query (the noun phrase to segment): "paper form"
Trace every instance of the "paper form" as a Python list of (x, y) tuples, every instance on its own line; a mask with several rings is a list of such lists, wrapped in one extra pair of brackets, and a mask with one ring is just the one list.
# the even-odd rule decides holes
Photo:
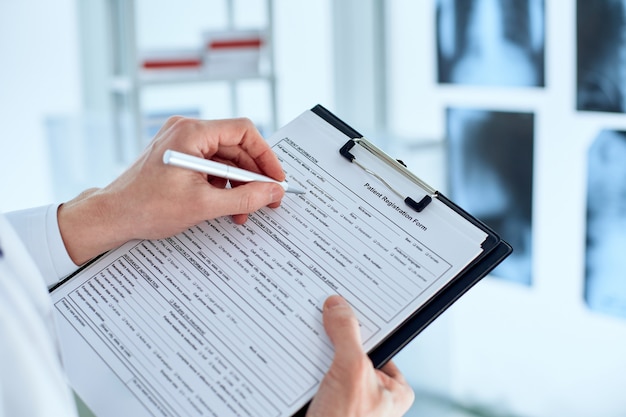
[[(309, 110), (269, 139), (290, 181), (307, 190), (306, 194), (285, 196), (279, 209), (264, 209), (250, 215), (245, 225), (236, 225), (227, 217), (204, 222), (168, 239), (130, 242), (99, 259), (52, 293), (66, 369), (73, 387), (98, 416), (132, 415), (137, 416), (291, 416), (311, 399), (332, 360), (333, 349), (323, 329), (321, 309), (326, 297), (337, 292), (349, 301), (357, 313), (366, 350), (372, 349), (479, 254), (486, 234), (446, 208), (430, 204), (421, 214), (413, 211), (379, 181), (339, 155), (338, 151), (348, 138)], [(422, 192), (393, 171), (382, 171), (408, 193)], [(386, 170), (374, 160), (368, 160), (374, 170)]]

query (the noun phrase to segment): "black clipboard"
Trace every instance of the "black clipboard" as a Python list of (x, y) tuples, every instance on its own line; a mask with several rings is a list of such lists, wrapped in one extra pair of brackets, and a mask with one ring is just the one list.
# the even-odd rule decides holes
[[(338, 151), (347, 159), (347, 163), (351, 162), (349, 151), (354, 146), (364, 145), (375, 152), (398, 170), (411, 179), (421, 188), (428, 192), (427, 198), (413, 199), (409, 196), (405, 202), (416, 211), (426, 210), (431, 198), (436, 198), (445, 204), (471, 223), (486, 233), (487, 237), (482, 245), (483, 252), (442, 289), (376, 346), (368, 354), (375, 367), (380, 368), (385, 364), (473, 286), (488, 274), (512, 252), (512, 247), (499, 236), (493, 229), (474, 217), (442, 194), (433, 189), (409, 171), (403, 163), (388, 156), (365, 139), (361, 134), (324, 107), (318, 104), (311, 109), (311, 111), (347, 136), (347, 143)], [(307, 404), (293, 416), (300, 417), (305, 415), (309, 404)]]

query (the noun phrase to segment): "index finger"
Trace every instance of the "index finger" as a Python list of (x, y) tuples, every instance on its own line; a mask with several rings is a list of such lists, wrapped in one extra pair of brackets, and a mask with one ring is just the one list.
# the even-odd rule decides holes
[(217, 148), (212, 151), (214, 155), (226, 162), (230, 162), (241, 168), (262, 173), (280, 181), (285, 179), (284, 172), (278, 159), (266, 140), (264, 139), (250, 120), (245, 118), (240, 118), (223, 121), (215, 121), (215, 124), (222, 125), (225, 121), (229, 126), (217, 126), (218, 140)]

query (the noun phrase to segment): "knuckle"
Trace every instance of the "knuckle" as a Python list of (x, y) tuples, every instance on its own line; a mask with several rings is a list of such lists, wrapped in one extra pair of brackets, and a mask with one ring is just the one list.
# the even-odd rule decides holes
[(176, 123), (177, 121), (184, 120), (185, 118), (185, 117), (178, 115), (173, 115), (168, 118), (172, 123)]
[(167, 132), (177, 132), (185, 128), (188, 124), (189, 119), (182, 116), (170, 116), (163, 124), (154, 138), (155, 140), (160, 138), (169, 133)]
[(240, 206), (241, 213), (250, 213), (261, 207), (261, 199), (259, 195), (255, 193), (242, 193), (240, 200), (239, 208)]
[(188, 119), (182, 116), (175, 115), (169, 117), (164, 125), (170, 127), (175, 125), (179, 125)]
[(236, 118), (235, 121), (243, 126), (249, 127), (254, 125), (251, 119), (246, 117), (238, 117), (240, 118)]
[(256, 126), (251, 119), (250, 119), (246, 117), (241, 117), (233, 119), (233, 122), (237, 128), (243, 131), (249, 132), (250, 131), (256, 131)]

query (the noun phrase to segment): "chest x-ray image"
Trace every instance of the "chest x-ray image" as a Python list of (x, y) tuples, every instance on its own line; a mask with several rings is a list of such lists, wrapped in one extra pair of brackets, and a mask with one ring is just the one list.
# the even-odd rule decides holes
[(626, 318), (626, 131), (603, 130), (594, 141), (588, 151), (587, 218), (586, 276), (585, 295), (588, 306), (594, 310)]
[(626, 0), (577, 0), (577, 110), (608, 112), (624, 112), (626, 108), (625, 98), (626, 86)]
[(526, 285), (531, 285), (532, 225), (532, 196), (534, 125), (534, 115), (530, 113), (503, 112), (458, 108), (449, 108), (447, 112), (447, 143), (450, 192), (452, 199), (461, 207), (494, 229), (501, 237), (513, 246), (513, 253), (492, 272), (492, 276)]
[(471, 85), (544, 87), (545, 11), (544, 0), (437, 0), (437, 31), (438, 83), (463, 84)]

